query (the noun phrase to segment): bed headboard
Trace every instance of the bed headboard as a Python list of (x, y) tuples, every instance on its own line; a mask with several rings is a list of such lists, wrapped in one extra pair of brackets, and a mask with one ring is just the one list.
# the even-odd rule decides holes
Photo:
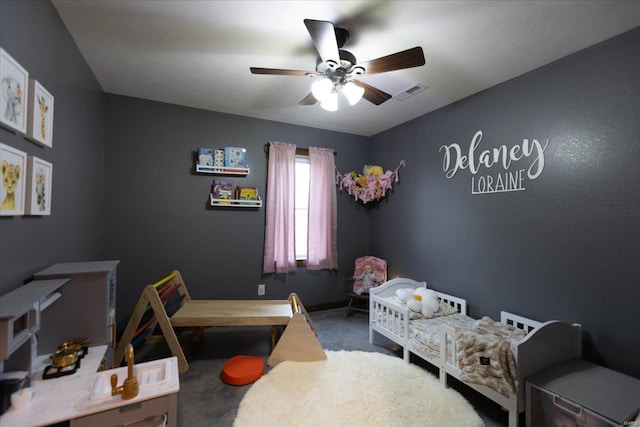
[(383, 297), (395, 295), (395, 291), (399, 289), (403, 289), (412, 287), (415, 288), (422, 287), (426, 287), (426, 282), (419, 282), (412, 279), (406, 278), (395, 278), (397, 279), (392, 279), (386, 282), (380, 286), (370, 289), (370, 295), (375, 295)]
[(520, 341), (516, 350), (517, 378), (521, 385), (527, 377), (553, 364), (576, 358), (582, 358), (582, 335), (581, 324), (570, 324), (559, 321), (549, 321), (540, 324), (535, 330)]

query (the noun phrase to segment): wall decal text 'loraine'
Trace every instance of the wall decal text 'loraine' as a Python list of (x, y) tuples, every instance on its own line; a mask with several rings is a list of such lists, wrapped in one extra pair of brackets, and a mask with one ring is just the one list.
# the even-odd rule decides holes
[[(548, 145), (549, 139), (543, 144), (535, 139), (524, 139), (520, 145), (515, 145), (509, 148), (505, 145), (483, 151), (477, 150), (484, 133), (479, 129), (474, 136), (470, 143), (468, 153), (464, 154), (459, 144), (455, 143), (440, 146), (439, 151), (444, 153), (443, 166), (446, 178), (451, 179), (460, 169), (468, 169), (472, 175), (472, 194), (482, 194), (517, 191), (525, 190), (524, 184), (526, 171), (526, 178), (533, 180), (540, 176), (543, 171), (545, 163), (544, 158), (544, 152)], [(527, 169), (520, 169), (513, 171), (509, 170), (513, 163), (531, 158), (532, 162)], [(505, 172), (499, 172), (495, 174), (478, 174), (483, 168), (488, 170), (495, 165), (501, 165)]]

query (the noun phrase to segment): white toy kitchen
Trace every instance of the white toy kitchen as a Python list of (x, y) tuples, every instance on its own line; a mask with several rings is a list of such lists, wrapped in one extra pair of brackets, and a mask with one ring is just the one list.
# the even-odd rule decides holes
[(179, 377), (176, 357), (134, 364), (132, 346), (127, 358), (127, 366), (113, 368), (111, 364), (116, 343), (115, 305), (116, 299), (116, 272), (118, 260), (56, 264), (35, 274), (33, 280), (0, 297), (0, 380), (2, 395), (0, 403), (0, 427), (15, 427), (44, 426), (65, 421), (70, 427), (85, 426), (93, 427), (131, 425), (176, 426)]

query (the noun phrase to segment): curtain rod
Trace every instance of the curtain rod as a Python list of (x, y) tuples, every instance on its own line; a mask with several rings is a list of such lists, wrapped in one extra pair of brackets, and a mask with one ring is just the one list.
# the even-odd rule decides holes
[[(296, 145), (296, 150), (295, 154), (297, 155), (301, 155), (308, 156), (309, 154), (309, 149), (307, 148), (298, 148)], [(270, 143), (266, 143), (264, 146), (264, 151), (268, 157)], [(334, 155), (337, 155), (337, 152), (335, 150), (333, 151)]]

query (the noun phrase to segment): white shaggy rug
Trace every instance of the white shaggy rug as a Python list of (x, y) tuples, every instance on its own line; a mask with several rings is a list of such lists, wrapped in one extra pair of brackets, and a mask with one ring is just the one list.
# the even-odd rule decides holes
[(400, 358), (372, 352), (350, 351), (326, 351), (327, 360), (314, 362), (282, 362), (261, 378), (248, 390), (240, 404), (233, 427), (275, 427), (316, 426), (320, 427), (391, 426), (408, 427), (483, 426), (482, 420), (468, 402), (457, 391), (443, 388), (436, 377), (418, 366), (407, 364)]

